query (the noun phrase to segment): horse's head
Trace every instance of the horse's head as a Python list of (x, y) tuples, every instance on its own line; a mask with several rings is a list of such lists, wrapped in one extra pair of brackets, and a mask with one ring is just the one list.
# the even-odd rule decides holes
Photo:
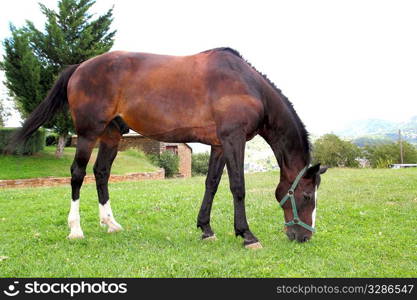
[(296, 178), (293, 182), (281, 181), (276, 190), (276, 197), (284, 211), (285, 225), (286, 234), (291, 241), (295, 239), (299, 242), (304, 242), (310, 239), (314, 231), (317, 200), (317, 190), (320, 184), (320, 175), (326, 172), (327, 167), (320, 167), (320, 163), (311, 167), (302, 169)]

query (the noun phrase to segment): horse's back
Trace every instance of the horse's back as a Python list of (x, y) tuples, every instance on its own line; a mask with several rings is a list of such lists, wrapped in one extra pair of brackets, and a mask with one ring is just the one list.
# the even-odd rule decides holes
[(119, 115), (136, 131), (148, 136), (163, 140), (178, 141), (199, 141), (212, 144), (219, 143), (216, 133), (217, 123), (223, 119), (230, 118), (230, 113), (237, 112), (244, 115), (246, 106), (252, 108), (257, 105), (256, 111), (260, 110), (260, 103), (253, 94), (250, 87), (245, 80), (245, 76), (251, 76), (250, 71), (233, 53), (210, 51), (188, 56), (175, 56), (119, 51), (114, 51), (95, 57), (81, 64), (69, 82), (68, 91), (71, 110), (94, 112), (96, 117), (107, 115), (115, 116)]

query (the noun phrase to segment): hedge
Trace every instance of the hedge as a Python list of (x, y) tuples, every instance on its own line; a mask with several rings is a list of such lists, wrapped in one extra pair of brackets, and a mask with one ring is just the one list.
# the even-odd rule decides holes
[[(31, 155), (38, 152), (44, 148), (45, 142), (45, 130), (41, 129), (35, 132), (27, 141), (25, 144), (19, 146), (13, 153), (19, 155)], [(5, 148), (10, 140), (12, 136), (16, 131), (20, 130), (20, 128), (0, 128), (0, 153), (2, 153)]]
[(193, 154), (192, 157), (192, 174), (193, 176), (202, 175), (207, 175), (208, 171), (209, 165), (210, 154), (206, 152), (207, 153), (201, 153)]

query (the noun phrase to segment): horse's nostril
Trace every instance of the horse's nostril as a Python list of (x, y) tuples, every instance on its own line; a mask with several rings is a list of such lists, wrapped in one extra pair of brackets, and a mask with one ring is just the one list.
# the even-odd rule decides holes
[(292, 232), (287, 232), (287, 236), (290, 240), (294, 240), (295, 238), (295, 234)]
[(309, 237), (308, 236), (304, 236), (301, 241), (301, 242), (305, 242), (308, 241)]

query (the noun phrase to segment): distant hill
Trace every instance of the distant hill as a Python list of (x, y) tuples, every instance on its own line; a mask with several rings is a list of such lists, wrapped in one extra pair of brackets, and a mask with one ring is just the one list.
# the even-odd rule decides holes
[(404, 122), (394, 122), (381, 119), (371, 119), (356, 121), (349, 124), (345, 129), (336, 132), (334, 133), (344, 138), (349, 138), (356, 144), (363, 147), (365, 144), (369, 144), (393, 141), (398, 141), (398, 130), (400, 129), (402, 134), (402, 138), (410, 143), (417, 144), (417, 116), (415, 116)]
[(380, 119), (369, 119), (365, 120), (361, 120), (352, 122), (344, 129), (336, 133), (337, 135), (345, 137), (356, 137), (370, 135), (381, 135), (392, 132), (398, 131), (398, 125), (394, 122), (384, 120)]

